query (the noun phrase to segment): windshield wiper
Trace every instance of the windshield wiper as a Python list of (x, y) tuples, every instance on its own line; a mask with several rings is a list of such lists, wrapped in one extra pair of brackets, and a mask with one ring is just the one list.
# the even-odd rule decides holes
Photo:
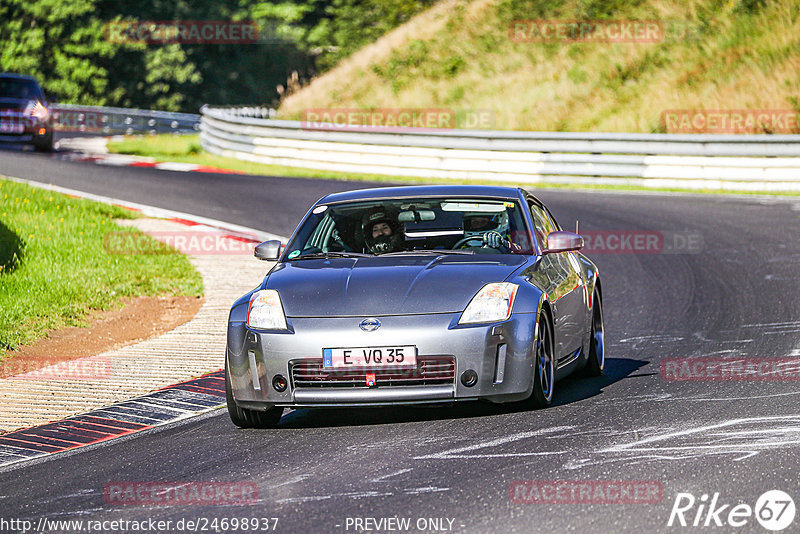
[(463, 250), (441, 249), (421, 249), (417, 250), (398, 251), (384, 254), (380, 256), (386, 256), (408, 254), (429, 254), (446, 255), (450, 254), (459, 255), (474, 255), (475, 251)]
[(320, 252), (301, 255), (294, 258), (290, 258), (290, 261), (294, 261), (306, 259), (337, 258), (350, 258), (373, 257), (372, 255), (355, 252), (333, 251), (327, 252)]

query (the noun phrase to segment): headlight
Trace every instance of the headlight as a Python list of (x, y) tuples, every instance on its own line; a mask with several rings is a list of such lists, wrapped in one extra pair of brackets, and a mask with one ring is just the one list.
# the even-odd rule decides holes
[(502, 282), (504, 283), (490, 283), (484, 286), (472, 299), (459, 320), (459, 324), (484, 323), (506, 320), (510, 317), (518, 288), (517, 284)]
[(261, 290), (256, 292), (251, 296), (247, 316), (247, 325), (253, 328), (275, 330), (288, 330), (285, 316), (280, 297), (276, 290)]

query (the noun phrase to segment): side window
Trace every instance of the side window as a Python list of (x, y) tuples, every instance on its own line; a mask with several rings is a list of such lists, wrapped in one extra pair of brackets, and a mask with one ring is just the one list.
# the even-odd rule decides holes
[(551, 221), (551, 224), (554, 229), (553, 231), (558, 231), (562, 230), (561, 226), (558, 223), (548, 208), (543, 206), (544, 211), (549, 218), (549, 221)]
[(547, 235), (554, 230), (553, 224), (545, 213), (542, 207), (536, 204), (529, 204), (532, 218), (535, 228), (535, 232), (536, 238), (541, 248), (543, 249), (547, 248)]
[(323, 219), (316, 227), (304, 246), (304, 250), (311, 249), (316, 249), (320, 251), (326, 251), (334, 229), (334, 221), (327, 212)]

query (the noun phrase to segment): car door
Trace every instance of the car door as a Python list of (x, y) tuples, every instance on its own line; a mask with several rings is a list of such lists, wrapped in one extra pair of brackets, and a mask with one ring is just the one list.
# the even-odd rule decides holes
[[(560, 364), (566, 363), (582, 345), (583, 338), (584, 296), (583, 282), (579, 269), (579, 264), (570, 252), (544, 254), (541, 261), (541, 268), (548, 282), (547, 292), (553, 309), (554, 333), (556, 354)], [(542, 250), (547, 248), (547, 234), (560, 229), (543, 206), (532, 200), (529, 205), (535, 228), (535, 236)]]

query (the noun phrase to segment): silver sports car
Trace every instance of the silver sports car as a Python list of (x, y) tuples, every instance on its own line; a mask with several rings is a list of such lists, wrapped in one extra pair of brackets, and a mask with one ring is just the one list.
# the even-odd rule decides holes
[(259, 287), (235, 302), (229, 315), (225, 371), (228, 409), (233, 423), (241, 427), (272, 427), (279, 421), (284, 407), (343, 407), (449, 403), (480, 399), (496, 402), (526, 401), (539, 408), (551, 404), (556, 381), (578, 369), (590, 375), (602, 374), (604, 362), (602, 292), (596, 266), (579, 251), (584, 243), (579, 235), (562, 230), (544, 205), (523, 189), (483, 186), (414, 186), (360, 190), (325, 196), (308, 211), (282, 252), (279, 241), (268, 241), (256, 246), (255, 257), (276, 262)]

